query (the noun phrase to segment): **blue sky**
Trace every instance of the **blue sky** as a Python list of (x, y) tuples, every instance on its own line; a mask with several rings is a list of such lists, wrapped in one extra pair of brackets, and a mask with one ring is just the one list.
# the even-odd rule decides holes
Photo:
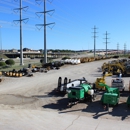
[[(51, 29), (47, 26), (47, 49), (62, 49), (81, 50), (94, 49), (93, 29), (95, 25), (97, 27), (96, 49), (105, 49), (106, 45), (104, 40), (106, 31), (108, 32), (108, 46), (107, 44), (108, 49), (117, 49), (117, 44), (119, 44), (119, 49), (124, 49), (124, 44), (126, 44), (126, 49), (129, 50), (130, 48), (129, 41), (130, 43), (130, 7), (129, 9), (130, 4), (130, 0), (53, 0), (51, 3), (46, 0), (46, 10), (50, 10), (55, 9), (55, 11), (52, 16), (47, 15), (47, 23), (51, 23), (55, 22), (55, 26)], [(14, 49), (12, 48), (19, 49), (20, 47), (20, 36), (19, 23), (17, 24), (14, 23), (13, 20), (19, 20), (19, 12), (15, 13), (12, 9), (19, 8), (19, 0), (0, 0), (0, 25), (2, 26), (1, 31), (0, 37), (0, 41), (2, 44), (2, 49)], [(29, 20), (25, 25), (23, 22), (23, 48), (27, 47), (33, 49), (44, 49), (44, 32), (43, 28), (40, 30), (37, 29), (35, 25), (38, 24), (43, 24), (43, 14), (39, 19), (35, 13), (43, 11), (43, 1), (40, 5), (36, 4), (35, 0), (23, 0), (22, 2), (23, 6), (30, 6), (26, 12), (23, 11), (22, 18), (29, 18)]]

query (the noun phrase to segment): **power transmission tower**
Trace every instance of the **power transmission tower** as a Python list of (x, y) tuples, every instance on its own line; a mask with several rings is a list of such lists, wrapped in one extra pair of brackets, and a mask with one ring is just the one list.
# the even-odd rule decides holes
[[(22, 10), (27, 11), (28, 7), (29, 6), (22, 7), (22, 0), (19, 0), (20, 4), (20, 7), (19, 8), (15, 8), (14, 11), (16, 14), (19, 10), (20, 14), (20, 19), (18, 20), (14, 20), (14, 23), (17, 24), (20, 22), (20, 65), (24, 65), (23, 60), (23, 53), (22, 40), (22, 22), (27, 23), (29, 18), (22, 19)], [(17, 0), (15, 0), (15, 1), (16, 1)]]
[[(47, 63), (47, 55), (46, 42), (46, 26), (52, 25), (56, 24), (54, 22), (52, 23), (46, 23), (46, 14), (47, 12), (50, 16), (50, 14), (48, 13), (56, 11), (54, 10), (50, 10), (46, 11), (46, 0), (44, 0), (44, 11), (42, 12), (36, 12), (36, 14), (39, 18), (41, 15), (42, 14), (44, 14), (44, 24), (36, 24), (36, 27), (40, 30), (44, 25), (44, 63)], [(43, 0), (35, 0), (38, 4), (41, 4), (41, 2)], [(53, 27), (54, 26), (50, 27), (53, 28)], [(50, 2), (50, 1), (49, 0), (49, 2)], [(51, 13), (51, 15), (52, 15), (52, 14)], [(39, 27), (41, 28), (38, 28)], [(40, 2), (40, 3), (39, 3), (39, 2)]]
[(2, 35), (1, 30), (2, 26), (0, 24), (0, 39), (1, 51), (1, 59), (3, 59), (3, 55), (2, 46)]
[(124, 43), (124, 56), (126, 53), (126, 43)]
[(95, 25), (94, 28), (91, 29), (94, 29), (94, 32), (91, 33), (94, 33), (94, 37), (93, 35), (94, 39), (94, 57), (95, 59), (96, 47), (96, 36), (97, 38), (96, 33), (99, 33), (95, 31), (97, 30), (95, 29), (97, 29)]
[(119, 43), (117, 43), (117, 56), (119, 53)]
[(107, 37), (103, 38), (107, 41), (105, 41), (106, 47), (106, 58), (107, 56), (107, 49), (108, 51), (107, 47), (108, 42), (109, 44), (108, 39), (109, 39), (108, 36), (109, 35), (106, 30), (105, 36)]

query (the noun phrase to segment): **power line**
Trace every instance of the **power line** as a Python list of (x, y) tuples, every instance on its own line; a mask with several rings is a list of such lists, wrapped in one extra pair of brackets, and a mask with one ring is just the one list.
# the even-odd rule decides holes
[[(74, 26), (74, 22), (72, 23), (71, 22), (68, 18), (68, 20), (63, 17), (60, 16), (56, 14), (59, 18), (55, 17), (53, 18), (55, 19), (59, 21), (60, 21), (60, 24), (62, 21), (62, 24), (71, 24), (69, 23), (73, 24)], [(43, 19), (35, 19), (37, 18), (32, 15), (27, 13), (22, 12), (24, 13), (21, 13), (25, 16), (29, 17), (29, 18), (34, 20), (32, 21), (36, 21), (41, 20)], [(36, 10), (32, 9), (34, 10), (31, 9), (30, 8), (28, 12), (31, 10), (33, 10), (30, 12), (34, 12), (35, 11), (36, 13)], [(24, 0), (24, 2), (27, 2), (28, 1), (29, 4), (30, 2), (29, 0)], [(2, 12), (7, 13), (11, 13), (9, 12), (4, 12), (7, 10), (5, 9), (6, 10)], [(18, 13), (15, 13), (15, 15), (18, 15)], [(32, 2), (30, 3), (34, 5), (36, 5), (32, 3)], [(41, 6), (40, 5), (40, 7), (41, 7)], [(9, 9), (9, 8), (8, 7), (8, 9)], [(47, 14), (47, 16), (48, 16), (48, 15)], [(41, 17), (40, 16), (40, 18), (41, 18)], [(65, 21), (66, 21), (66, 22), (65, 23)]]
[(9, 2), (1, 1), (0, 2), (0, 3), (8, 6), (17, 7), (19, 5), (17, 4), (13, 4)]

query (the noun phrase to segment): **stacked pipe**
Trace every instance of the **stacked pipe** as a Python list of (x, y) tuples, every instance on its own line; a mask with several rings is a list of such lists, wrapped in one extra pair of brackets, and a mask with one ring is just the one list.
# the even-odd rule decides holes
[(24, 75), (22, 73), (16, 72), (6, 72), (6, 76), (13, 77), (22, 77)]
[(72, 59), (67, 59), (63, 62), (66, 64), (80, 64), (81, 62), (81, 60), (79, 59), (74, 59), (76, 58)]

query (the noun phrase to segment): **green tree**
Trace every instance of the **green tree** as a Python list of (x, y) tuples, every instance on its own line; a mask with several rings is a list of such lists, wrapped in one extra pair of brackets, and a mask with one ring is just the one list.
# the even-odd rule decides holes
[(14, 65), (15, 63), (15, 61), (11, 59), (7, 60), (4, 62), (8, 65)]
[(64, 57), (63, 56), (62, 60), (70, 59), (70, 57), (66, 57), (68, 56)]
[[(49, 63), (53, 61), (53, 59), (51, 58), (47, 58), (48, 62)], [(40, 59), (40, 63), (43, 63), (44, 65), (44, 59)]]
[(4, 62), (0, 62), (0, 66), (6, 66), (6, 63)]

